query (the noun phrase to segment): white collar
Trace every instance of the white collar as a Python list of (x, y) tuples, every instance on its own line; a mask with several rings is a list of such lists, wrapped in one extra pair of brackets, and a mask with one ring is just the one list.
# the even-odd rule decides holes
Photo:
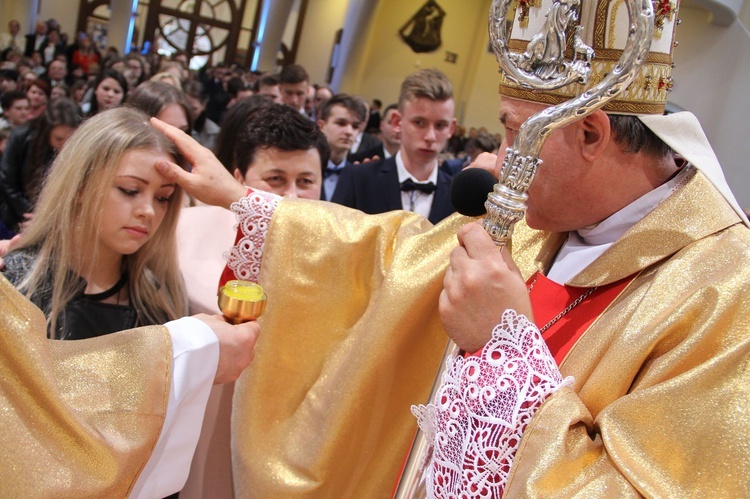
[(361, 130), (359, 134), (356, 136), (350, 149), (351, 152), (354, 153), (359, 151), (359, 148), (363, 138), (364, 132), (364, 130)]
[(432, 182), (437, 186), (438, 171), (437, 166), (437, 162), (436, 160), (430, 175), (427, 180), (418, 180), (410, 173), (409, 173), (404, 164), (400, 149), (395, 156), (395, 160), (397, 168), (399, 184), (408, 179), (412, 179), (416, 183), (425, 183)]
[(566, 241), (558, 253), (547, 275), (549, 279), (560, 284), (567, 282), (579, 273), (600, 256), (632, 226), (647, 215), (659, 204), (684, 185), (696, 172), (695, 168), (690, 165), (685, 165), (679, 173), (665, 183), (642, 196), (598, 224), (570, 232)]
[(334, 163), (333, 160), (329, 159), (327, 168), (330, 170), (338, 170), (346, 166), (346, 157), (338, 164)]

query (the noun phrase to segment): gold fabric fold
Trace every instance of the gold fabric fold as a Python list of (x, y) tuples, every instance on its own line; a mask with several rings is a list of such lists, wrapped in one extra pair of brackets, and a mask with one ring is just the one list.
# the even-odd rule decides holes
[(9, 497), (126, 497), (156, 444), (166, 412), (171, 372), (171, 340), (165, 326), (154, 326), (82, 341), (56, 341), (46, 339), (46, 324), (42, 312), (17, 292), (5, 278), (0, 276), (0, 435), (0, 478), (3, 494)]
[[(750, 448), (746, 444), (750, 421), (750, 315), (750, 231), (700, 172), (684, 188), (656, 208), (586, 270), (571, 280), (579, 286), (614, 280), (628, 272), (641, 272), (581, 337), (560, 366), (563, 376), (575, 376), (575, 386), (552, 396), (532, 420), (516, 456), (506, 492), (509, 497), (625, 497), (639, 495), (651, 497), (747, 497), (750, 493)], [(542, 248), (552, 240), (522, 228), (519, 239), (525, 251)], [(525, 267), (537, 265), (546, 268), (551, 262), (527, 257)]]
[(437, 304), (450, 251), (456, 246), (456, 230), (471, 219), (454, 215), (435, 227), (418, 215), (401, 211), (372, 216), (330, 203), (286, 200), (280, 204), (269, 228), (260, 279), (269, 297), (268, 311), (260, 320), (263, 333), (257, 343), (255, 361), (236, 384), (232, 422), (233, 473), (236, 497), (281, 498), (310, 497), (390, 497), (417, 426), (409, 406), (426, 401), (448, 338), (440, 322)]

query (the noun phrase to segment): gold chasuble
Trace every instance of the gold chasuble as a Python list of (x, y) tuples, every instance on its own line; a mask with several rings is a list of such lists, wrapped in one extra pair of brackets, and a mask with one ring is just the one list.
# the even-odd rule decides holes
[[(624, 497), (641, 495), (663, 497), (716, 496), (745, 497), (750, 491), (750, 449), (745, 444), (750, 423), (750, 316), (750, 231), (702, 173), (698, 173), (639, 222), (600, 257), (566, 284), (584, 288), (632, 279), (575, 343), (560, 366), (563, 376), (574, 376), (576, 382), (547, 398), (528, 425), (514, 459), (505, 491), (508, 497)], [(436, 309), (442, 278), (458, 227), (469, 220), (455, 215), (434, 228), (421, 218), (405, 211), (369, 216), (330, 204), (285, 200), (279, 204), (268, 231), (260, 278), (270, 299), (255, 360), (236, 385), (232, 419), (235, 496), (264, 498), (389, 497), (416, 428), (409, 405), (426, 401), (446, 340)], [(537, 270), (546, 271), (565, 237), (518, 226), (511, 251), (526, 279)]]
[(127, 496), (156, 444), (165, 415), (170, 386), (171, 342), (167, 328), (157, 326), (80, 341), (56, 341), (46, 339), (46, 323), (42, 312), (17, 292), (5, 278), (0, 275), (0, 429), (0, 488), (4, 497), (123, 497)]
[(310, 497), (390, 497), (417, 426), (409, 406), (426, 401), (448, 339), (438, 315), (438, 299), (450, 252), (456, 245), (456, 229), (471, 220), (456, 214), (435, 227), (417, 214), (399, 211), (372, 216), (330, 203), (285, 200), (279, 204), (268, 231), (259, 281), (269, 296), (268, 310), (260, 320), (263, 333), (257, 342), (255, 360), (236, 384), (232, 422), (233, 473), (236, 497), (281, 498)]
[[(750, 419), (750, 230), (700, 171), (692, 179), (623, 235), (614, 245), (567, 284), (578, 287), (604, 286), (632, 275), (636, 276), (583, 334), (559, 366), (563, 376), (574, 376), (575, 384), (552, 395), (532, 418), (515, 456), (505, 492), (507, 497), (737, 497), (750, 495), (750, 448), (747, 444)], [(527, 279), (535, 270), (546, 271), (564, 239), (558, 234), (543, 233), (519, 224), (514, 235), (513, 257)]]

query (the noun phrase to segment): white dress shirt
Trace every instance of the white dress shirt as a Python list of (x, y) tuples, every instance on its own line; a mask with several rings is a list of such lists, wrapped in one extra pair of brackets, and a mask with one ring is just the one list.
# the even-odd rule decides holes
[[(428, 219), (430, 213), (434, 197), (434, 192), (430, 194), (415, 190), (413, 191), (401, 191), (401, 197), (403, 210), (415, 212)], [(406, 179), (411, 179), (416, 183), (427, 183), (431, 182), (436, 185), (438, 177), (437, 161), (435, 161), (432, 171), (427, 180), (422, 181), (418, 180), (406, 170), (400, 151), (395, 155), (399, 184), (403, 183)]]
[[(335, 191), (337, 184), (339, 180), (340, 174), (334, 174), (327, 177), (324, 176), (323, 187), (326, 200), (330, 200)], [(344, 158), (339, 164), (335, 164), (330, 158), (327, 165), (327, 170), (339, 171), (345, 167), (346, 163), (346, 158)]]

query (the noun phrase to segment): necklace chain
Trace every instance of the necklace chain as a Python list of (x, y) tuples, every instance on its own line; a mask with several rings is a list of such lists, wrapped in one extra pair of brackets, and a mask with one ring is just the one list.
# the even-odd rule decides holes
[[(577, 306), (585, 299), (593, 293), (598, 287), (594, 287), (587, 290), (569, 305), (547, 323), (547, 324), (540, 328), (540, 333), (543, 333), (560, 319)], [(528, 290), (529, 294), (532, 290), (537, 279), (539, 274), (537, 273), (529, 286)]]

